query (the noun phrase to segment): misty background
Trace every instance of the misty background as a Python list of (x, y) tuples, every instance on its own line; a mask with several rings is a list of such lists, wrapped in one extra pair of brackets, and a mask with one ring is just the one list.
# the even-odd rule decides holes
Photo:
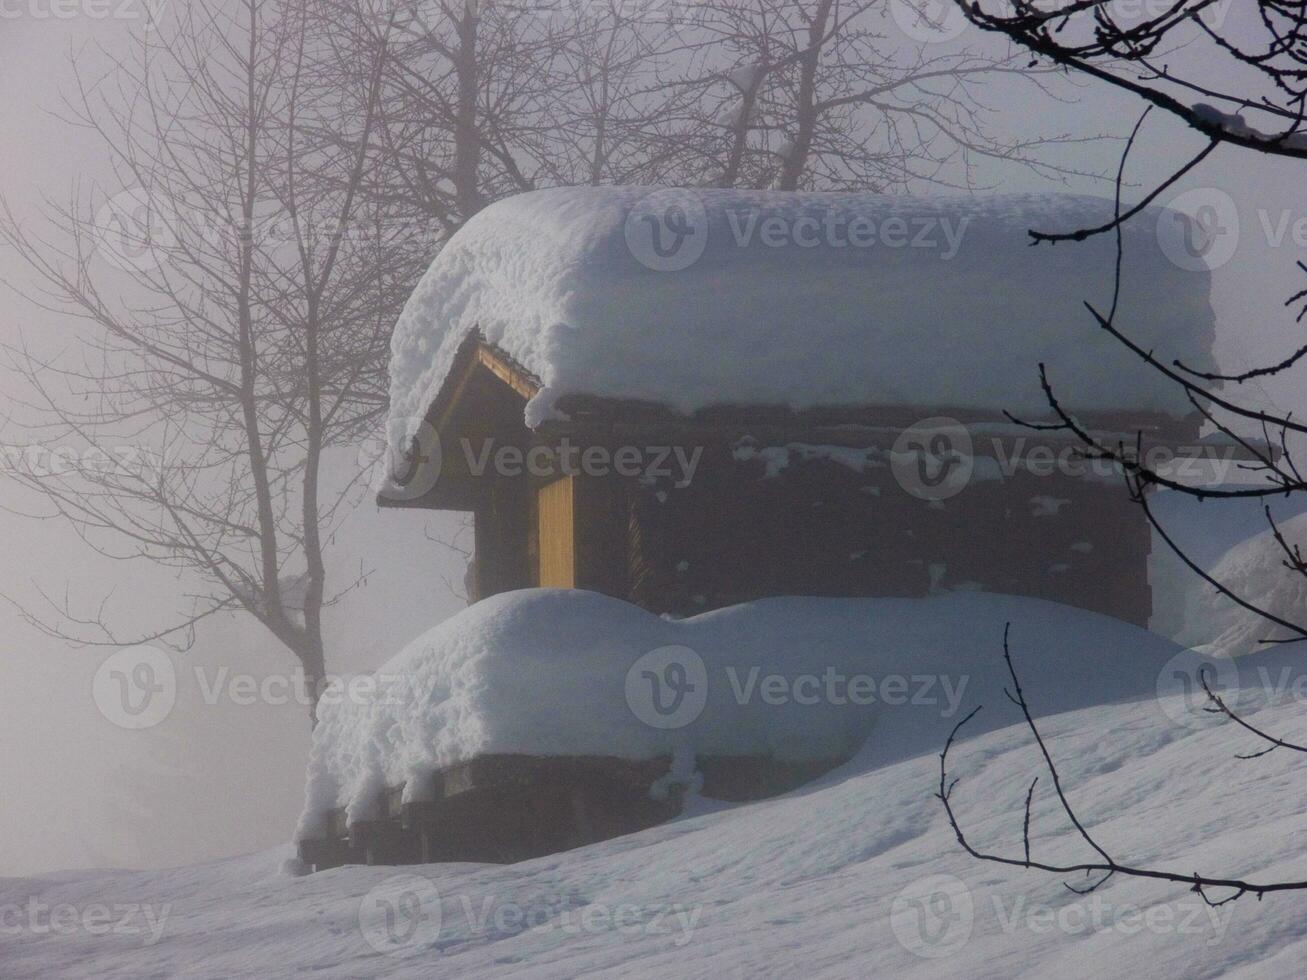
[[(89, 867), (163, 867), (254, 851), (289, 840), (301, 805), (310, 729), (303, 704), (237, 704), (225, 697), (208, 704), (191, 668), (200, 667), (211, 681), (242, 672), (258, 677), (293, 671), (295, 659), (257, 623), (237, 612), (202, 623), (195, 648), (178, 657), (178, 702), (165, 722), (144, 732), (119, 729), (101, 714), (91, 696), (91, 679), (110, 649), (73, 649), (26, 625), (11, 605), (0, 606), (0, 876)], [(42, 197), (65, 202), (75, 186), (107, 175), (106, 159), (94, 135), (59, 119), (60, 93), (70, 85), (69, 57), (94, 64), (93, 42), (113, 50), (128, 44), (140, 21), (77, 17), (65, 20), (30, 13), (49, 6), (23, 4), (0, 21), (0, 188), (22, 215), (38, 220)], [(339, 530), (335, 568), (369, 570), (364, 585), (328, 612), (329, 671), (339, 674), (374, 669), (410, 639), (460, 609), (461, 560), (432, 539), (453, 537), (461, 524), (457, 517), (381, 511), (367, 498)], [(1302, 332), (1281, 304), (1306, 283), (1294, 262), (1305, 258), (1289, 236), (1277, 247), (1264, 235), (1259, 210), (1276, 226), (1307, 217), (1299, 166), (1223, 147), (1161, 202), (1191, 187), (1218, 187), (1237, 202), (1240, 240), (1232, 259), (1213, 273), (1218, 359), (1230, 372), (1275, 360), (1302, 343)], [(22, 516), (47, 509), (0, 474), (0, 593), (30, 605), (40, 602), (34, 586), (92, 608), (107, 595), (118, 622), (147, 628), (161, 608), (172, 609), (185, 584), (165, 570), (99, 559), (64, 524)], [(1053, 82), (1062, 102), (994, 84), (988, 97), (1010, 134), (1126, 135), (1141, 110), (1132, 99), (1099, 86)], [(1145, 186), (1167, 176), (1202, 140), (1157, 112), (1152, 115), (1132, 156), (1128, 179)], [(0, 292), (0, 340), (13, 340), (20, 328), (56, 349), (74, 343), (80, 324), (41, 309), (6, 289)], [(1110, 183), (1088, 179), (1042, 180), (1015, 166), (980, 165), (981, 184), (993, 190), (1071, 191), (1110, 196)], [(1245, 403), (1300, 413), (1307, 409), (1307, 396), (1286, 379), (1273, 379), (1242, 393)], [(1122, 144), (1106, 140), (1058, 151), (1081, 170), (1114, 173)], [(0, 247), (0, 279), (25, 282), (29, 272), (14, 255)], [(361, 463), (358, 453), (334, 454), (328, 468), (344, 478)], [(25, 445), (28, 435), (7, 422), (0, 431), (0, 445)], [(999, 47), (999, 43), (969, 30), (955, 43)], [(6, 376), (0, 391), (14, 393)], [(0, 400), (0, 420), (10, 411)]]

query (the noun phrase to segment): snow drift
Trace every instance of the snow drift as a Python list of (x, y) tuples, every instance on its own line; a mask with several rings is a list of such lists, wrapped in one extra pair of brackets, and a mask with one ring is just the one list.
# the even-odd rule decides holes
[[(1176, 386), (1165, 383), (1099, 329), (1082, 305), (1087, 299), (1105, 310), (1111, 299), (1115, 242), (1107, 235), (1074, 245), (1029, 247), (1028, 229), (1063, 231), (1103, 223), (1112, 215), (1112, 202), (1093, 197), (1038, 195), (892, 197), (883, 195), (582, 187), (532, 192), (497, 202), (477, 214), (445, 246), (410, 299), (393, 333), (390, 440), (401, 449), (437, 393), (464, 338), (476, 328), (536, 376), (544, 387), (527, 408), (528, 425), (548, 418), (558, 397), (575, 393), (660, 402), (685, 413), (720, 404), (810, 406), (861, 404), (938, 405), (1043, 414), (1048, 408), (1038, 385), (1037, 364), (1044, 360), (1067, 405), (1075, 408), (1188, 414), (1192, 408)], [(1214, 326), (1207, 271), (1182, 271), (1162, 253), (1156, 223), (1177, 216), (1154, 207), (1133, 219), (1123, 230), (1126, 252), (1119, 320), (1144, 347), (1199, 368), (1210, 365)]]
[[(883, 760), (940, 740), (963, 710), (1003, 680), (999, 655), (1005, 623), (1014, 622), (1058, 684), (1039, 687), (1041, 710), (1064, 710), (1088, 703), (1088, 699), (1151, 695), (1160, 669), (1180, 648), (1152, 634), (1104, 616), (1034, 599), (967, 592), (921, 599), (776, 598), (749, 603), (682, 620), (664, 620), (625, 602), (590, 592), (540, 589), (502, 594), (477, 603), (415, 640), (349, 697), (326, 697), (314, 735), (300, 837), (319, 836), (325, 810), (344, 805), (351, 820), (370, 818), (380, 789), (406, 783), (406, 793), (420, 792), (435, 771), (481, 754), (596, 755), (645, 760), (669, 756), (676, 760), (676, 778), (688, 781), (696, 754), (765, 756), (792, 761), (847, 758), (867, 739)], [(646, 669), (661, 678), (669, 652), (693, 686), (691, 710), (668, 723), (649, 714)]]

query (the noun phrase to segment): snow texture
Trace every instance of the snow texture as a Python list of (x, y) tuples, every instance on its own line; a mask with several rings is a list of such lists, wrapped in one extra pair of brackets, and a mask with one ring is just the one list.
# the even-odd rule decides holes
[[(1115, 247), (1112, 234), (1079, 243), (1030, 247), (1026, 230), (1067, 231), (1103, 223), (1112, 215), (1111, 201), (1081, 196), (1019, 195), (922, 197), (621, 187), (552, 189), (519, 195), (488, 206), (453, 236), (416, 289), (397, 323), (391, 348), (391, 449), (403, 449), (443, 383), (462, 340), (475, 328), (543, 382), (525, 417), (532, 428), (554, 415), (557, 398), (572, 393), (653, 401), (686, 413), (725, 403), (806, 407), (861, 404), (931, 405), (1046, 415), (1036, 367), (1043, 360), (1066, 405), (1079, 410), (1148, 410), (1185, 416), (1192, 408), (1177, 387), (1162, 380), (1098, 328), (1083, 304), (1110, 307)], [(1208, 271), (1186, 271), (1169, 262), (1157, 241), (1155, 207), (1127, 224), (1119, 323), (1166, 363), (1178, 356), (1195, 368), (1210, 367), (1214, 324)], [(666, 256), (651, 251), (654, 231), (659, 229)]]

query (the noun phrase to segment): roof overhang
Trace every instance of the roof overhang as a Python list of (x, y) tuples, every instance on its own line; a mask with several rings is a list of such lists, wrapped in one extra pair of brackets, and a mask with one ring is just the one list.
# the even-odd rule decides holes
[[(781, 406), (715, 406), (687, 415), (660, 403), (582, 395), (566, 395), (556, 401), (557, 415), (533, 430), (524, 425), (524, 405), (541, 391), (541, 380), (475, 331), (461, 344), (448, 377), (427, 411), (426, 421), (445, 448), (478, 434), (521, 445), (549, 444), (564, 435), (606, 444), (631, 440), (692, 440), (713, 445), (748, 438), (765, 445), (796, 441), (854, 447), (933, 421), (962, 425), (974, 433), (1013, 439), (1021, 437), (1053, 445), (1078, 443), (1074, 433), (1027, 428), (995, 412), (960, 406), (849, 405), (796, 410)], [(1173, 448), (1202, 447), (1200, 413), (1179, 419), (1160, 413), (1098, 413), (1076, 415), (1078, 423), (1096, 437), (1131, 447), (1136, 443)], [(463, 471), (458, 453), (447, 453), (437, 479), (419, 494), (409, 489), (412, 479), (392, 482), (377, 495), (378, 506), (389, 508), (475, 510), (488, 492), (485, 481)], [(1045, 425), (1049, 418), (1024, 420)], [(1238, 458), (1255, 458), (1245, 450)]]

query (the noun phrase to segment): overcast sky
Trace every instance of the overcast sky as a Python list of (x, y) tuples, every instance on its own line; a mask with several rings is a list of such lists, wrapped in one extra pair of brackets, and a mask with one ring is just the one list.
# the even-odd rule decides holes
[[(109, 650), (73, 650), (27, 628), (7, 605), (0, 610), (0, 875), (97, 865), (160, 866), (259, 849), (289, 839), (302, 797), (302, 772), (308, 741), (306, 716), (301, 706), (209, 704), (194, 673), (182, 672), (178, 703), (167, 721), (146, 733), (121, 730), (102, 717), (91, 698), (91, 677)], [(1279, 307), (1302, 283), (1294, 264), (1301, 252), (1289, 237), (1277, 248), (1264, 231), (1306, 217), (1300, 167), (1222, 148), (1179, 189), (1214, 186), (1237, 204), (1241, 238), (1232, 258), (1215, 273), (1214, 302), (1218, 317), (1218, 355), (1227, 369), (1265, 362), (1298, 345), (1301, 332)], [(65, 199), (74, 181), (104, 173), (103, 154), (85, 135), (47, 114), (68, 82), (67, 52), (91, 40), (119, 45), (138, 24), (131, 21), (44, 18), (30, 15), (0, 19), (0, 186), (20, 210), (32, 209), (42, 194)], [(334, 671), (371, 670), (422, 629), (453, 613), (460, 605), (441, 580), (462, 575), (423, 534), (423, 519), (410, 512), (381, 514), (368, 503), (357, 512), (341, 536), (347, 564), (379, 569), (332, 623), (342, 661), (328, 665)], [(159, 594), (175, 595), (177, 583), (168, 576), (92, 561), (71, 535), (57, 526), (0, 513), (0, 593), (31, 601), (33, 580), (55, 593), (96, 601), (112, 588), (116, 610), (128, 620), (157, 610)], [(995, 93), (1011, 132), (1125, 133), (1140, 109), (1122, 95), (1089, 86), (1079, 88), (1074, 105), (1041, 99), (1011, 104)], [(220, 679), (221, 668), (260, 675), (289, 669), (290, 661), (256, 624), (236, 615), (207, 627), (185, 666), (205, 668), (206, 683)], [(1131, 170), (1138, 181), (1161, 177), (1198, 141), (1156, 113)], [(21, 326), (51, 339), (72, 338), (73, 326), (6, 293), (0, 295), (0, 330), (7, 339)], [(1307, 410), (1307, 395), (1284, 382), (1254, 393), (1268, 404)], [(990, 176), (1006, 190), (1060, 189), (1022, 173), (998, 170)], [(1107, 142), (1081, 150), (1089, 167), (1113, 168), (1117, 148)], [(30, 507), (0, 475), (0, 504)], [(0, 249), (0, 277), (22, 278), (14, 257)], [(1080, 181), (1061, 188), (1107, 194), (1107, 186)]]

